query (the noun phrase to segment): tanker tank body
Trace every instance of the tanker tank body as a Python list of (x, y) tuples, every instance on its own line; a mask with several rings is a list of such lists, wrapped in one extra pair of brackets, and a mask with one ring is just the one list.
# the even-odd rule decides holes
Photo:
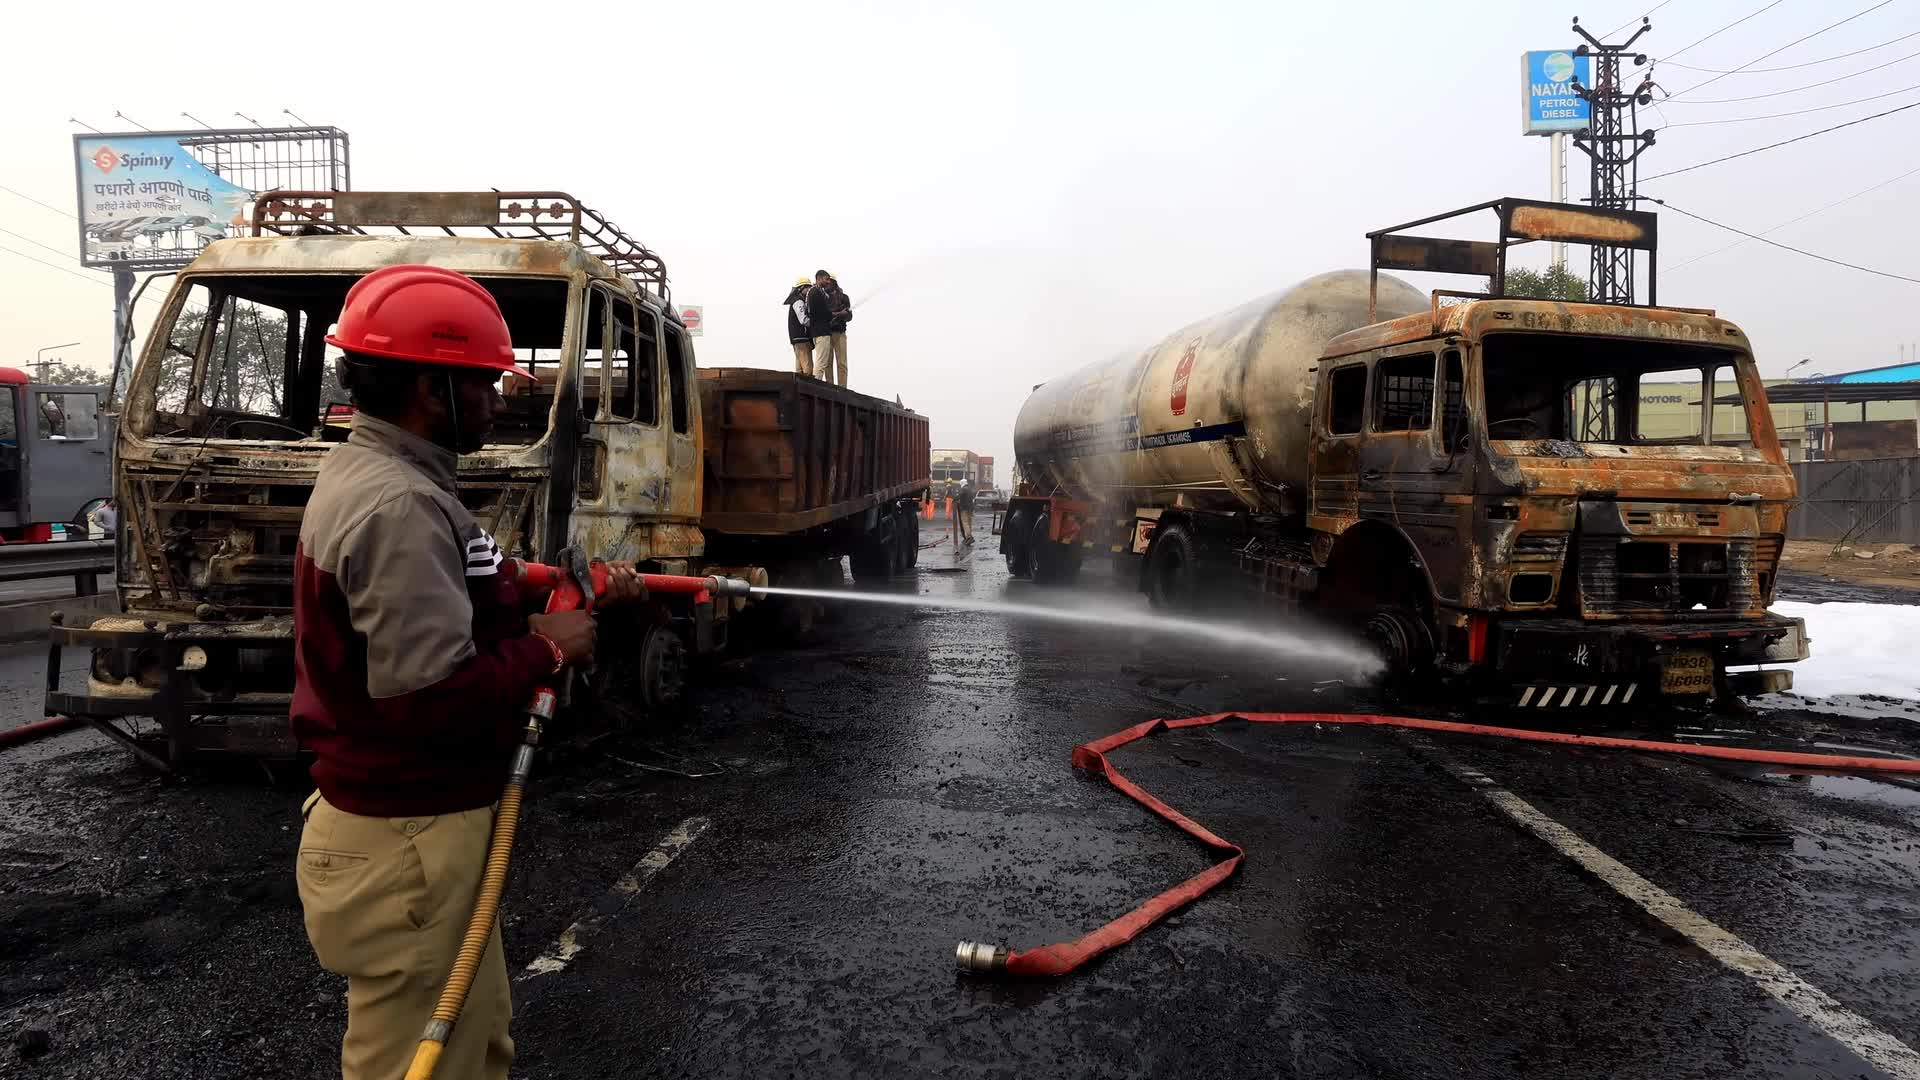
[[(1184, 328), (1140, 353), (1097, 362), (1037, 386), (1016, 418), (1015, 453), (1027, 489), (1008, 502), (1000, 543), (1011, 571), (1041, 581), (1071, 579), (1087, 551), (1108, 553), (1122, 559), (1145, 555), (1161, 522), (1174, 526), (1187, 559), (1198, 560), (1206, 546), (1249, 540), (1253, 521), (1296, 523), (1265, 539), (1279, 545), (1298, 530), (1309, 488), (1308, 444), (1318, 356), (1328, 339), (1362, 326), (1427, 309), (1428, 299), (1404, 281), (1380, 275), (1375, 318), (1369, 318), (1366, 270), (1327, 272)], [(1159, 603), (1159, 597), (1143, 572), (1142, 585)]]

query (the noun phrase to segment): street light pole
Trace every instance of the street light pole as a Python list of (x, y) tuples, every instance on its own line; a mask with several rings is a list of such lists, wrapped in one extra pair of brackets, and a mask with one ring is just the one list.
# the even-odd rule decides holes
[(82, 343), (78, 341), (42, 347), (36, 351), (36, 359), (32, 366), (41, 369), (44, 374), (44, 368), (51, 362), (40, 359), (45, 352), (55, 349), (70, 348)]

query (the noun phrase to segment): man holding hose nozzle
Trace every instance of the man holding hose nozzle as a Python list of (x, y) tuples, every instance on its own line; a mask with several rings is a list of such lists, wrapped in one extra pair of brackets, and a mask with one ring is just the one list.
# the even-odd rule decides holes
[[(585, 610), (529, 615), (529, 600), (499, 570), (503, 555), (455, 493), (457, 453), (478, 451), (506, 405), (495, 384), (508, 372), (533, 377), (515, 364), (508, 328), (495, 299), (476, 281), (450, 270), (407, 264), (370, 273), (350, 289), (330, 343), (346, 352), (338, 372), (356, 407), (350, 437), (324, 461), (304, 514), (295, 561), (293, 730), (315, 759), (296, 869), (308, 936), (323, 966), (348, 978), (348, 1025), (341, 1049), (345, 1080), (403, 1076), (460, 945), (486, 861), (494, 811), (533, 688), (569, 665), (592, 663), (595, 625)], [(497, 925), (439, 1067), (446, 1077), (504, 1077), (513, 1056), (508, 980)], [(631, 564), (612, 564), (603, 603), (637, 600), (645, 592)]]

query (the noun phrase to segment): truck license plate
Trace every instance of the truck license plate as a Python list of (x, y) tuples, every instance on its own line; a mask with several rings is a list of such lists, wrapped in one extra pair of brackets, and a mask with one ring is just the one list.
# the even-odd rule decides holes
[(1704, 652), (1681, 652), (1666, 657), (1662, 668), (1660, 688), (1663, 694), (1678, 695), (1711, 694), (1713, 690), (1713, 678), (1714, 670), (1711, 656)]

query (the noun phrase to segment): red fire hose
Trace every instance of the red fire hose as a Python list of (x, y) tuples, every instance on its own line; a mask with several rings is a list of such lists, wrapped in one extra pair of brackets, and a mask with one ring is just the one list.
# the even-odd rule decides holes
[(1235, 873), (1244, 859), (1243, 849), (1211, 832), (1121, 774), (1105, 756), (1108, 752), (1164, 730), (1208, 726), (1231, 718), (1256, 723), (1355, 724), (1506, 738), (1568, 746), (1630, 750), (1744, 762), (1835, 773), (1874, 772), (1920, 775), (1920, 760), (1801, 753), (1580, 735), (1371, 714), (1299, 713), (1234, 713), (1228, 712), (1172, 720), (1154, 719), (1075, 747), (1070, 760), (1073, 767), (1103, 776), (1114, 786), (1206, 846), (1228, 857), (1147, 901), (1126, 914), (1076, 940), (1015, 952), (1003, 946), (961, 941), (955, 959), (962, 973), (985, 976), (1050, 977), (1068, 974), (1098, 956), (1129, 941), (1167, 915), (1196, 900)]
[(16, 746), (81, 726), (85, 721), (80, 716), (53, 716), (0, 731), (0, 749)]

